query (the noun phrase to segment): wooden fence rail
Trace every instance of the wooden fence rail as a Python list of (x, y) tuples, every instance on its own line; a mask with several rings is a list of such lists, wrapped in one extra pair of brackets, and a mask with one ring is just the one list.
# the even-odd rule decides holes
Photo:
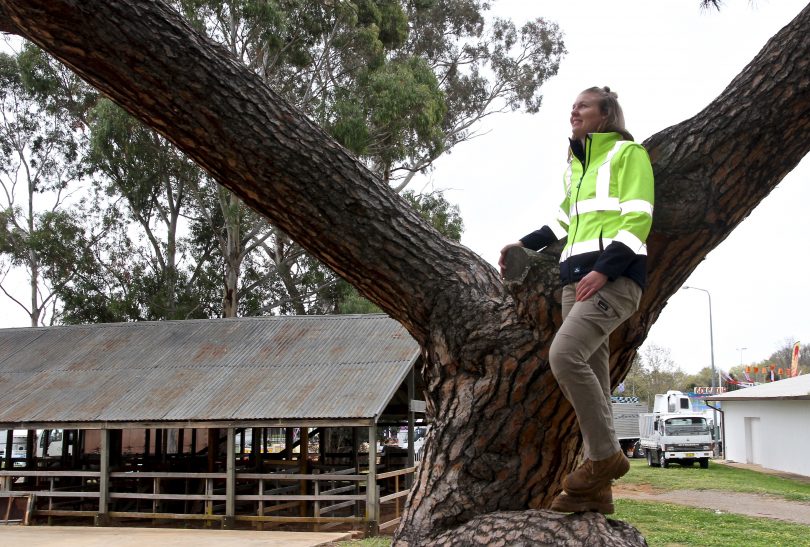
[[(416, 467), (377, 474), (375, 484), (382, 480), (394, 479), (393, 492), (380, 498), (378, 485), (372, 497), (367, 490), (369, 476), (354, 469), (300, 474), (286, 472), (254, 473), (233, 473), (234, 487), (228, 488), (229, 473), (151, 472), (109, 472), (105, 479), (101, 471), (0, 470), (0, 497), (29, 496), (48, 500), (47, 508), (34, 505), (33, 516), (62, 517), (95, 517), (100, 524), (111, 518), (166, 519), (177, 520), (240, 521), (259, 523), (291, 523), (319, 525), (351, 524), (356, 525), (368, 524), (368, 514), (380, 515), (379, 505), (395, 501), (395, 519), (379, 527), (386, 527), (399, 520), (401, 498), (407, 495), (407, 489), (400, 489), (401, 484), (409, 485), (411, 481), (401, 481), (401, 477), (412, 477)], [(171, 512), (160, 508), (164, 502), (202, 503), (202, 512)], [(110, 501), (135, 502), (133, 510), (123, 510), (119, 507), (102, 510)], [(276, 514), (302, 507), (301, 503), (308, 503), (310, 516)], [(186, 481), (184, 492), (164, 491), (170, 481)], [(197, 485), (203, 492), (188, 493), (188, 481), (199, 481)], [(370, 498), (377, 504), (376, 511), (365, 509)], [(333, 516), (338, 510), (349, 509), (351, 514), (344, 516)], [(137, 502), (151, 505), (151, 511), (141, 511)], [(230, 495), (231, 507), (239, 507), (230, 515), (227, 510)], [(146, 491), (131, 491), (139, 486)], [(106, 489), (102, 490), (101, 485), (106, 480)], [(102, 491), (106, 492), (106, 499), (102, 500)]]

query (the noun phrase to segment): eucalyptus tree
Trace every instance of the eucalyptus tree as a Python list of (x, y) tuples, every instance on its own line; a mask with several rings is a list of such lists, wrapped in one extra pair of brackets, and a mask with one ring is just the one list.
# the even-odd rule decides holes
[(195, 283), (194, 277), (199, 271), (199, 263), (207, 258), (204, 248), (201, 256), (191, 256), (183, 242), (184, 218), (191, 214), (192, 193), (201, 183), (203, 172), (171, 144), (153, 130), (138, 121), (106, 98), (95, 103), (89, 111), (90, 146), (86, 161), (101, 191), (116, 200), (111, 206), (138, 226), (132, 246), (136, 254), (132, 256), (133, 262), (140, 261), (140, 266), (132, 269), (140, 276), (131, 278), (131, 283), (143, 285), (141, 313), (131, 318), (178, 319), (199, 316), (199, 303), (188, 288)]
[[(39, 71), (36, 48), (24, 47), (18, 54), (0, 54), (0, 184), (1, 192), (0, 210), (0, 289), (8, 299), (25, 311), (32, 327), (50, 323), (59, 315), (57, 295), (61, 289), (77, 277), (92, 261), (91, 244), (96, 236), (85, 227), (89, 214), (83, 213), (86, 196), (76, 190), (75, 184), (85, 178), (81, 165), (81, 126), (76, 126), (65, 112), (70, 98), (58, 91), (60, 84), (80, 86), (80, 80), (66, 70), (56, 74), (44, 74)], [(11, 268), (18, 268), (28, 276), (27, 298), (9, 285), (7, 276)]]

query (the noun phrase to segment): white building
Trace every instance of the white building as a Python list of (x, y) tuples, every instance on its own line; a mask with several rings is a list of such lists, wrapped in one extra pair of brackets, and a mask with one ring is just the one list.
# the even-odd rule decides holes
[(759, 465), (765, 468), (810, 476), (810, 437), (807, 432), (810, 421), (810, 374), (707, 397), (707, 400), (720, 403), (724, 416), (724, 439), (727, 460)]

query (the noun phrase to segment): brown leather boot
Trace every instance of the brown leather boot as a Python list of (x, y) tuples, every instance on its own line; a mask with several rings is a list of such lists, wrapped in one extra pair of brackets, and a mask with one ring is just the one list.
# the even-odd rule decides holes
[(563, 488), (567, 493), (579, 495), (592, 493), (598, 489), (610, 484), (611, 480), (624, 476), (629, 470), (630, 464), (623, 451), (619, 451), (607, 459), (595, 461), (588, 459), (579, 467), (563, 479)]
[(608, 482), (608, 484), (589, 494), (574, 495), (563, 491), (552, 501), (551, 510), (562, 512), (585, 512), (592, 511), (604, 514), (612, 514), (614, 509), (611, 486)]

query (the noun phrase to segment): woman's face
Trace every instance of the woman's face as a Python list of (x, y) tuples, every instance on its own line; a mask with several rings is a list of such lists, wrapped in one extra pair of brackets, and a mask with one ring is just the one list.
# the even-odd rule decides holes
[(589, 133), (596, 132), (607, 116), (600, 111), (598, 95), (591, 93), (581, 93), (576, 99), (571, 112), (570, 121), (572, 129), (572, 134), (574, 139), (582, 139)]

